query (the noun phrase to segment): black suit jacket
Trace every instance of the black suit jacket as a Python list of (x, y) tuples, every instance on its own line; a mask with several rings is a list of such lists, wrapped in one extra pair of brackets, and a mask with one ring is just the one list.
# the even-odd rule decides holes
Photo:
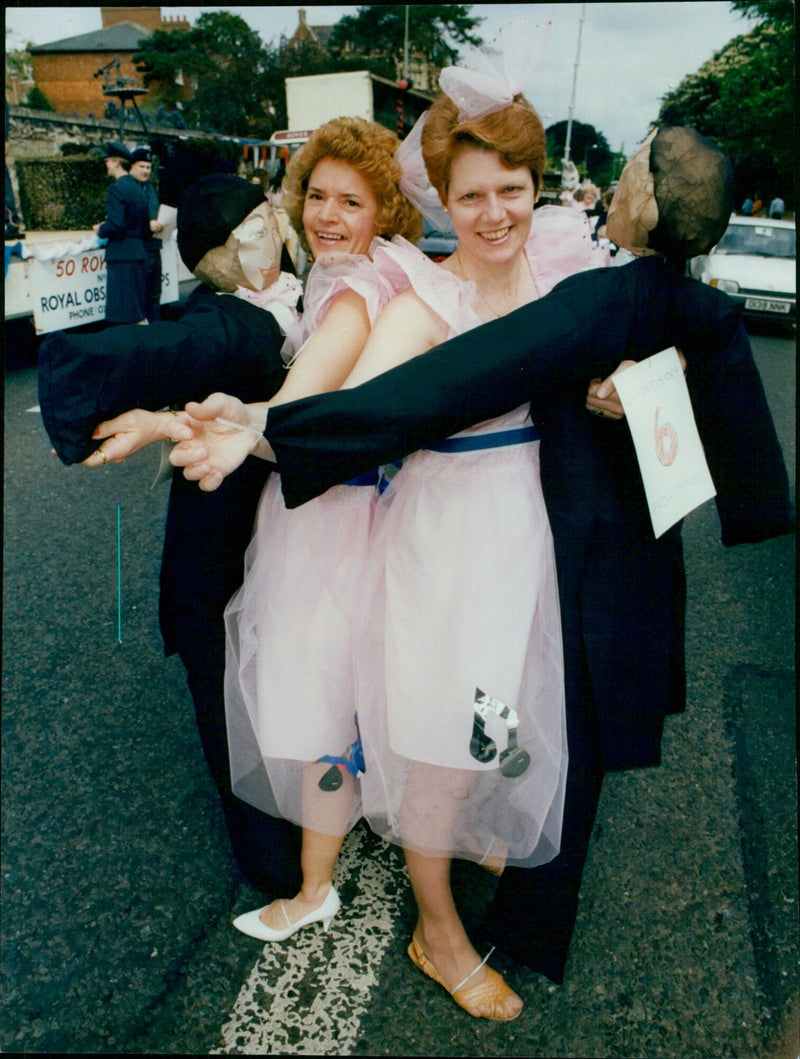
[[(272, 314), (232, 295), (218, 295), (200, 286), (190, 296), (181, 320), (141, 326), (124, 324), (97, 334), (52, 333), (42, 341), (39, 358), (39, 398), (44, 424), (54, 447), (65, 464), (83, 460), (98, 446), (91, 436), (96, 423), (134, 407), (156, 409), (202, 399), (215, 390), (227, 391), (245, 401), (264, 400), (276, 393), (287, 375), (279, 352), (284, 338)], [(190, 672), (214, 667), (221, 672), (222, 617), (225, 604), (242, 581), (244, 551), (250, 539), (255, 511), (271, 466), (259, 460), (249, 460), (214, 492), (206, 494), (176, 471), (172, 479), (161, 567), (160, 621), (166, 653), (180, 652)]]
[(214, 391), (228, 392), (247, 401), (265, 400), (281, 386), (286, 373), (279, 353), (283, 338), (273, 315), (233, 295), (218, 295), (201, 285), (187, 299), (185, 310), (178, 322), (162, 321), (145, 327), (132, 324), (88, 335), (59, 331), (46, 336), (40, 345), (38, 368), (39, 401), (45, 429), (61, 460), (68, 464), (82, 461), (98, 447), (91, 435), (97, 423), (135, 407), (155, 410), (170, 405), (181, 407), (189, 400), (202, 400)]
[(265, 433), (276, 452), (286, 504), (296, 507), (332, 485), (531, 401), (533, 418), (541, 433), (541, 478), (555, 543), (563, 626), (570, 758), (578, 759), (586, 742), (598, 742), (604, 766), (611, 769), (658, 764), (663, 717), (685, 706), (683, 645), (685, 585), (679, 525), (655, 541), (628, 427), (589, 416), (584, 407), (588, 379), (609, 374), (624, 357), (639, 359), (675, 344), (683, 350), (689, 363), (687, 378), (712, 477), (724, 544), (761, 540), (793, 529), (786, 471), (748, 339), (736, 307), (726, 295), (672, 272), (660, 259), (650, 258), (619, 268), (595, 270), (566, 279), (545, 298), (450, 341), (355, 389), (326, 394), (270, 409)]

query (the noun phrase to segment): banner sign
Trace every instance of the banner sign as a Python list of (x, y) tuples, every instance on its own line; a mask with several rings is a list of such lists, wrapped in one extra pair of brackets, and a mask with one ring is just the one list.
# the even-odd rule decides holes
[[(100, 321), (105, 318), (106, 278), (105, 247), (98, 247), (51, 258), (32, 256), (29, 260), (31, 289), (35, 329), (38, 335)], [(163, 242), (161, 251), (162, 273), (161, 304), (177, 301), (179, 297), (177, 247), (174, 238)]]
[(696, 425), (686, 382), (676, 348), (671, 347), (615, 375), (614, 382), (624, 409), (636, 450), (656, 539), (692, 510), (716, 494)]

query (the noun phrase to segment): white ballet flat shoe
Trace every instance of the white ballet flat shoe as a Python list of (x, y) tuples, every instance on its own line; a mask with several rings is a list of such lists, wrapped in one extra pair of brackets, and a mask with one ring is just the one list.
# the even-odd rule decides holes
[(334, 917), (339, 910), (341, 902), (336, 890), (332, 884), (327, 895), (319, 907), (305, 916), (292, 923), (289, 919), (284, 902), (280, 902), (286, 924), (286, 928), (278, 929), (271, 928), (260, 919), (261, 908), (244, 914), (234, 919), (233, 926), (241, 932), (259, 940), (276, 942), (283, 941), (302, 928), (317, 922), (322, 921), (323, 930), (327, 932)]

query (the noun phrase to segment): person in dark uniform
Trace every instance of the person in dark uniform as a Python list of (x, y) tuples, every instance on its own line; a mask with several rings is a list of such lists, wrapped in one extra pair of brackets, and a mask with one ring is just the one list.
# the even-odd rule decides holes
[(147, 202), (149, 223), (148, 230), (143, 240), (146, 256), (146, 311), (148, 322), (153, 323), (161, 319), (160, 305), (162, 278), (161, 243), (158, 234), (163, 231), (163, 225), (158, 221), (159, 203), (155, 188), (150, 180), (152, 169), (152, 154), (150, 148), (146, 146), (135, 147), (131, 155), (130, 175), (141, 183)]
[[(267, 289), (250, 298), (234, 294), (243, 283), (232, 232), (255, 210), (271, 212), (261, 188), (232, 175), (206, 175), (187, 190), (178, 204), (178, 245), (185, 264), (204, 282), (191, 293), (180, 320), (114, 328), (112, 344), (108, 332), (79, 335), (64, 331), (46, 336), (40, 348), (38, 375), (39, 400), (44, 425), (57, 456), (67, 465), (86, 461), (98, 467), (134, 452), (121, 425), (117, 437), (101, 441), (94, 434), (97, 425), (127, 412), (138, 445), (181, 436), (181, 420), (163, 408), (180, 406), (221, 386), (251, 402), (278, 391), (287, 373), (280, 352), (301, 288), (275, 225), (273, 245), (265, 250), (264, 267), (271, 266), (275, 300), (270, 303)], [(244, 877), (258, 890), (275, 896), (300, 886), (299, 830), (284, 820), (272, 818), (232, 795), (223, 691), (225, 652), (224, 607), (242, 580), (244, 554), (250, 539), (257, 505), (270, 470), (263, 461), (249, 461), (214, 495), (206, 494), (176, 473), (171, 481), (160, 577), (160, 624), (166, 655), (178, 653), (185, 668), (204, 754), (219, 795), (233, 852)], [(214, 268), (215, 280), (203, 268), (215, 249), (227, 263), (228, 281)]]
[(107, 173), (113, 181), (107, 192), (106, 221), (92, 226), (99, 238), (108, 240), (105, 253), (107, 281), (105, 318), (108, 323), (147, 323), (146, 267), (148, 261), (143, 241), (150, 236), (147, 198), (143, 192), (141, 182), (134, 179), (129, 172), (132, 160), (131, 154), (122, 144), (110, 142), (106, 145), (105, 163)]

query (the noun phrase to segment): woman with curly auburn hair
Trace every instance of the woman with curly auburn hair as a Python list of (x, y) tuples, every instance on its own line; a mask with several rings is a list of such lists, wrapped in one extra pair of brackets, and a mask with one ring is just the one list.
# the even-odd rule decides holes
[(341, 117), (330, 121), (313, 132), (310, 138), (289, 161), (282, 187), (282, 203), (306, 251), (310, 250), (304, 230), (304, 211), (311, 175), (318, 163), (328, 157), (336, 158), (361, 174), (373, 190), (378, 200), (379, 206), (375, 223), (379, 234), (388, 239), (397, 234), (414, 243), (423, 234), (421, 217), (404, 196), (399, 187), (401, 172), (395, 153), (400, 141), (392, 131), (365, 119)]
[[(249, 804), (303, 827), (301, 855), (302, 885), (299, 894), (238, 917), (235, 927), (260, 940), (281, 941), (302, 927), (321, 920), (326, 930), (341, 903), (331, 879), (343, 838), (361, 816), (358, 776), (363, 767), (355, 709), (354, 675), (351, 664), (352, 630), (373, 516), (376, 476), (335, 487), (297, 511), (285, 508), (277, 474), (272, 474), (260, 501), (253, 537), (246, 556), (244, 582), (226, 609), (227, 642), (225, 692), (233, 792)], [(359, 118), (336, 118), (317, 129), (287, 165), (282, 201), (314, 262), (305, 286), (302, 328), (284, 386), (270, 402), (246, 406), (250, 414), (263, 421), (267, 406), (338, 388), (355, 365), (379, 312), (409, 280), (396, 261), (424, 256), (408, 241), (422, 234), (421, 217), (399, 190), (401, 171), (394, 153), (400, 141), (393, 132)], [(222, 441), (235, 467), (249, 451), (253, 435), (214, 422), (216, 443)], [(224, 476), (202, 462), (189, 473), (205, 489), (215, 489)], [(214, 395), (203, 404), (219, 405), (216, 415), (230, 419), (225, 395)]]

